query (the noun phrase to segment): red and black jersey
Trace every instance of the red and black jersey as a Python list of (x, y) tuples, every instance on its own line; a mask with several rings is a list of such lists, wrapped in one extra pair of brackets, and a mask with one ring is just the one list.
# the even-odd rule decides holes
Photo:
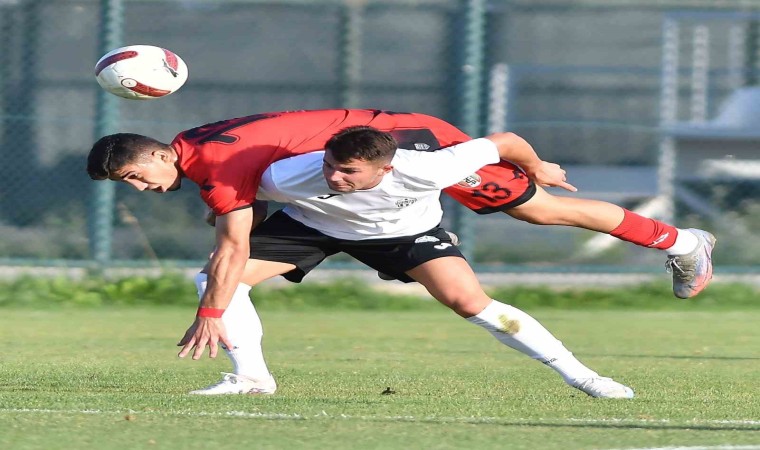
[[(331, 110), (296, 111), (265, 113), (212, 123), (185, 131), (176, 136), (171, 145), (177, 151), (182, 174), (200, 186), (202, 198), (217, 216), (249, 206), (254, 202), (262, 174), (272, 162), (296, 155), (324, 149), (324, 145), (335, 133), (349, 126), (367, 125), (393, 134), (402, 149), (433, 150), (466, 141), (471, 138), (449, 123), (431, 116), (415, 113), (400, 113), (388, 111), (335, 109)], [(476, 176), (477, 182), (461, 183), (445, 190), (457, 200), (478, 212), (490, 212), (512, 205), (527, 189), (506, 188), (492, 180), (487, 190), (477, 189), (482, 183), (482, 176)], [(500, 168), (501, 164), (484, 167), (491, 177), (507, 176), (514, 184), (516, 167), (506, 162), (509, 167)], [(528, 185), (529, 181), (523, 176), (523, 184)]]

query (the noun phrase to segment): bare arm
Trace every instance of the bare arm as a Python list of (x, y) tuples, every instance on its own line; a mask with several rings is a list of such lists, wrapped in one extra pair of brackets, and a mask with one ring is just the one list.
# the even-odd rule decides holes
[[(237, 287), (250, 254), (249, 249), (249, 238), (254, 216), (253, 207), (231, 212), (216, 219), (216, 250), (207, 265), (208, 285), (200, 303), (200, 308), (211, 308), (212, 311), (221, 313), (228, 306)], [(183, 358), (194, 348), (192, 359), (199, 359), (207, 345), (209, 349), (209, 357), (216, 357), (218, 341), (232, 349), (220, 314), (216, 317), (203, 315), (200, 310), (192, 324), (178, 344), (183, 347), (178, 356)]]
[(499, 133), (486, 136), (486, 138), (492, 141), (497, 147), (501, 159), (510, 161), (518, 165), (522, 168), (527, 171), (540, 165), (542, 161), (529, 143), (521, 137), (511, 132)]
[[(257, 226), (264, 220), (266, 219), (268, 210), (268, 201), (256, 200), (253, 206), (254, 214), (252, 226), (252, 230)], [(216, 216), (210, 209), (206, 213), (205, 220), (207, 224), (211, 226), (215, 226), (216, 222)]]
[(237, 288), (241, 276), (250, 254), (249, 241), (250, 232), (253, 222), (253, 208), (247, 208), (231, 212), (225, 215), (217, 217), (216, 224), (216, 250), (207, 265), (208, 287), (201, 301), (201, 306), (205, 307), (225, 309), (230, 302), (233, 294)]
[(511, 162), (521, 167), (531, 179), (541, 186), (552, 186), (561, 187), (570, 191), (578, 191), (575, 187), (566, 182), (566, 172), (557, 164), (546, 162), (541, 160), (533, 148), (525, 139), (511, 132), (490, 135), (485, 137), (496, 144), (500, 158)]

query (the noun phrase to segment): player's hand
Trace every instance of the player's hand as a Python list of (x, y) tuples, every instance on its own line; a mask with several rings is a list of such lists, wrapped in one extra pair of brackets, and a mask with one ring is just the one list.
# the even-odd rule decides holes
[(528, 176), (537, 184), (543, 187), (560, 187), (569, 191), (576, 192), (577, 188), (567, 182), (566, 171), (559, 166), (558, 164), (542, 161), (534, 171), (528, 172)]
[(197, 361), (202, 355), (207, 345), (209, 348), (209, 358), (216, 358), (218, 351), (218, 343), (220, 342), (230, 350), (234, 347), (227, 336), (225, 327), (221, 318), (201, 317), (196, 317), (195, 321), (186, 332), (184, 336), (177, 345), (183, 347), (178, 355), (181, 359), (187, 356), (194, 348), (192, 359)]

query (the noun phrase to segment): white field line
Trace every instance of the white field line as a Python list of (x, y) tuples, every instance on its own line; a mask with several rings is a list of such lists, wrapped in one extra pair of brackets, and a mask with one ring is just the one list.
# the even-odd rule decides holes
[[(634, 419), (618, 418), (596, 419), (572, 418), (541, 418), (531, 419), (525, 418), (487, 417), (466, 416), (460, 417), (432, 416), (356, 416), (344, 414), (329, 414), (324, 411), (316, 414), (278, 413), (236, 411), (216, 412), (194, 411), (142, 411), (126, 410), (70, 409), (0, 408), (0, 413), (55, 414), (130, 415), (138, 416), (143, 415), (199, 417), (227, 417), (272, 420), (305, 420), (324, 419), (378, 421), (416, 422), (435, 423), (476, 423), (533, 424), (537, 423), (554, 424), (603, 424), (654, 425), (658, 424), (667, 425), (722, 425), (745, 426), (750, 427), (760, 425), (760, 420), (720, 420), (700, 419), (682, 420), (660, 419)], [(671, 447), (676, 450), (682, 447)], [(721, 447), (710, 447), (717, 449)]]
[(760, 449), (760, 445), (716, 445), (712, 446), (682, 446), (660, 447), (625, 448), (617, 449), (610, 449), (613, 450), (756, 450)]

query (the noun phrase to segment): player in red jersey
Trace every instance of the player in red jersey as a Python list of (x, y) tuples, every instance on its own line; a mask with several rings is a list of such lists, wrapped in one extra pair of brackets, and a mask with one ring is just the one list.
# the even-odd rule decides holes
[[(201, 303), (204, 308), (227, 304), (238, 284), (249, 253), (248, 237), (254, 221), (253, 207), (261, 175), (267, 166), (277, 160), (321, 149), (329, 138), (338, 131), (349, 126), (368, 125), (393, 134), (401, 148), (432, 150), (471, 139), (451, 124), (427, 115), (373, 110), (332, 110), (267, 113), (213, 123), (182, 132), (168, 145), (142, 135), (116, 134), (101, 138), (90, 151), (87, 170), (92, 179), (109, 179), (126, 182), (137, 189), (164, 192), (179, 188), (182, 176), (200, 185), (202, 198), (217, 216), (216, 250), (208, 266), (208, 286)], [(610, 234), (628, 242), (667, 251), (676, 296), (683, 298), (694, 296), (707, 285), (712, 275), (711, 253), (715, 237), (701, 230), (679, 230), (670, 225), (641, 216), (609, 203), (585, 199), (552, 196), (540, 186), (559, 186), (573, 190), (564, 179), (557, 181), (545, 176), (548, 163), (537, 158), (530, 144), (515, 135), (513, 160), (487, 166), (444, 192), (478, 213), (503, 211), (515, 218), (536, 224), (573, 226)], [(216, 356), (218, 331), (212, 321), (201, 320), (195, 357), (199, 357), (207, 343), (210, 347), (210, 356)], [(204, 319), (203, 308), (198, 318)]]
[[(181, 132), (171, 144), (179, 154), (180, 165), (185, 175), (201, 186), (203, 198), (217, 216), (250, 205), (255, 195), (261, 173), (270, 163), (283, 158), (322, 149), (326, 141), (339, 130), (350, 126), (367, 125), (392, 134), (402, 148), (431, 151), (470, 140), (469, 136), (450, 124), (434, 117), (415, 113), (400, 113), (376, 110), (320, 110), (261, 114), (218, 122)], [(536, 190), (532, 181), (516, 166), (509, 161), (486, 168), (444, 191), (474, 211), (483, 214), (511, 208), (529, 200)], [(221, 177), (237, 181), (214, 186), (213, 193), (205, 180)], [(181, 155), (192, 150), (199, 160), (189, 161)], [(235, 153), (235, 164), (223, 165), (218, 164)]]

